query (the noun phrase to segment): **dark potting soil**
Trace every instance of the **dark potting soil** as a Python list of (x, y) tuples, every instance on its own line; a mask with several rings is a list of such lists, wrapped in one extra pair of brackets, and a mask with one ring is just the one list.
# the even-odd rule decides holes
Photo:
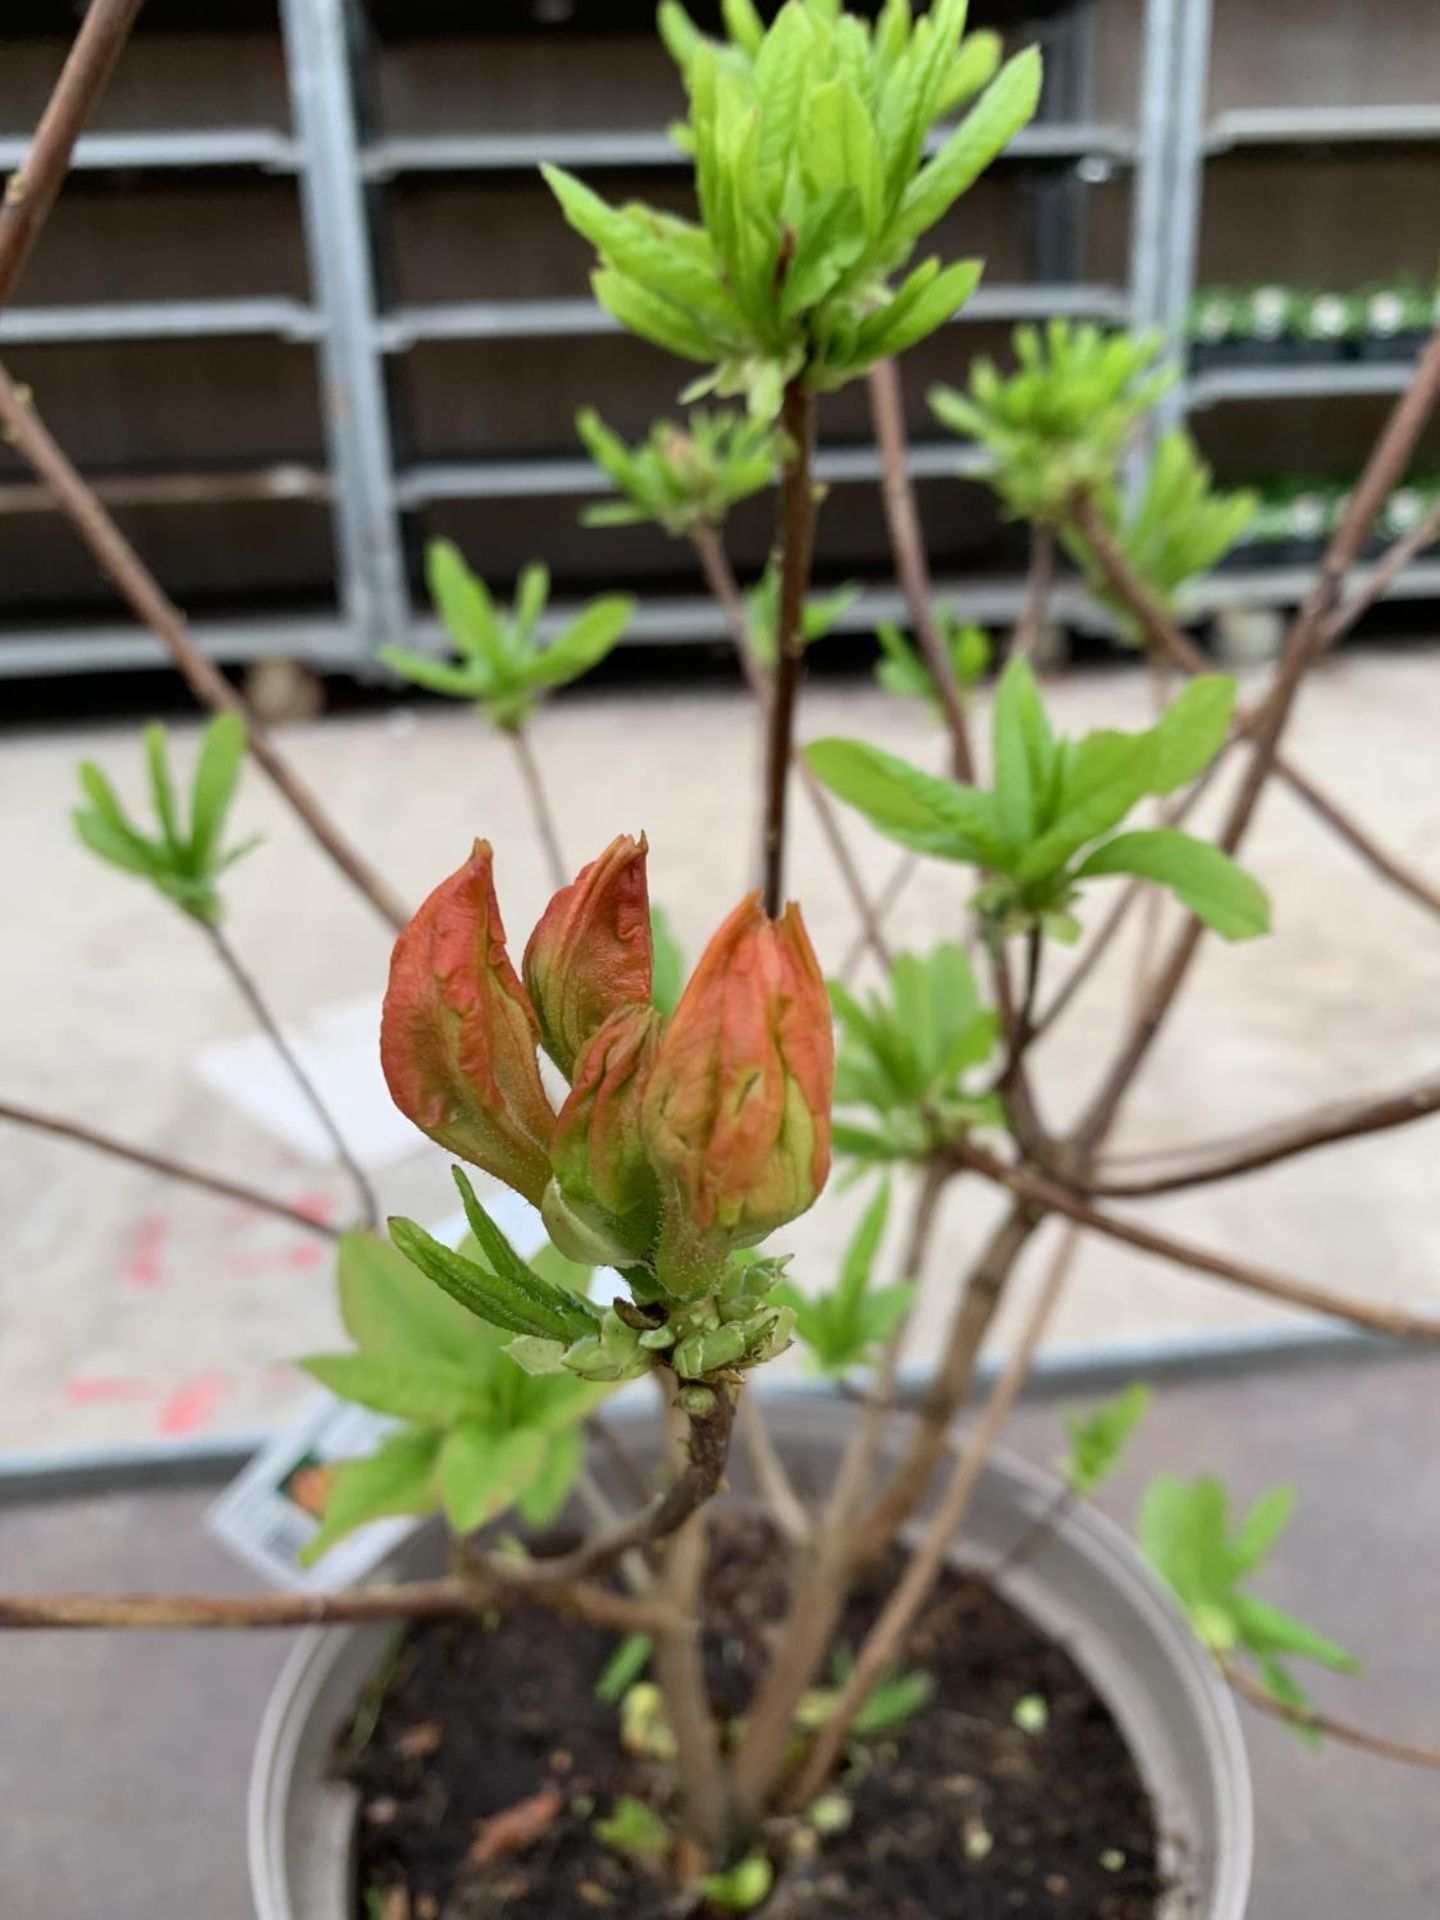
[[(932, 1702), (906, 1723), (857, 1745), (837, 1789), (854, 1807), (848, 1829), (820, 1840), (803, 1822), (776, 1822), (765, 1835), (777, 1886), (762, 1914), (777, 1920), (989, 1920), (1151, 1920), (1161, 1891), (1152, 1810), (1115, 1724), (1073, 1662), (979, 1580), (949, 1574), (917, 1624), (903, 1663), (933, 1678)], [(361, 1792), (358, 1920), (571, 1920), (592, 1914), (634, 1920), (710, 1919), (723, 1911), (600, 1845), (590, 1827), (624, 1793), (657, 1802), (665, 1772), (621, 1750), (617, 1709), (599, 1704), (593, 1688), (615, 1646), (608, 1635), (535, 1612), (510, 1614), (488, 1628), (430, 1623), (410, 1631), (356, 1718), (341, 1763)], [(714, 1521), (704, 1648), (713, 1706), (723, 1718), (743, 1713), (770, 1646), (785, 1597), (785, 1558), (761, 1521), (736, 1513)], [(895, 1578), (892, 1564), (854, 1595), (839, 1644), (856, 1647)]]

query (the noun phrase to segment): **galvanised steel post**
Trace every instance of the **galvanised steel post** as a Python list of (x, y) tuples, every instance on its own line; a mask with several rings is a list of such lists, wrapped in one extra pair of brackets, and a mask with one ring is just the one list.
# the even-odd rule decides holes
[(333, 516), (341, 606), (354, 637), (357, 666), (363, 667), (382, 643), (403, 638), (411, 618), (396, 497), (385, 382), (378, 337), (375, 290), (349, 53), (347, 0), (280, 0), (292, 106), (301, 153), (300, 184), (315, 302), (322, 317), (319, 351), (329, 462), (334, 490)]

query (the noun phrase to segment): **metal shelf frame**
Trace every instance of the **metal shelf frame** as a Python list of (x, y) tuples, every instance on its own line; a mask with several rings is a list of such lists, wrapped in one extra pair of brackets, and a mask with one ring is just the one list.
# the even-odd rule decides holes
[[(376, 267), (397, 181), (448, 173), (483, 181), (552, 160), (580, 169), (674, 169), (685, 162), (663, 127), (399, 135), (368, 127), (361, 105), (375, 93), (363, 0), (279, 0), (293, 126), (239, 125), (87, 134), (76, 152), (80, 172), (198, 173), (249, 168), (293, 178), (301, 203), (310, 279), (309, 296), (98, 303), (16, 309), (0, 317), (0, 346), (260, 336), (302, 345), (315, 353), (326, 439), (324, 468), (303, 468), (277, 453), (230, 477), (142, 471), (103, 478), (116, 505), (286, 498), (330, 514), (338, 589), (334, 616), (200, 622), (206, 652), (229, 663), (283, 651), (324, 669), (374, 675), (376, 650), (388, 640), (439, 635), (411, 601), (405, 558), (417, 514), (436, 502), (584, 498), (605, 490), (604, 478), (581, 455), (523, 455), (398, 462), (392, 435), (397, 358), (425, 342), (584, 339), (615, 331), (613, 320), (588, 298), (468, 300), (383, 307)], [(1004, 161), (1027, 167), (1037, 207), (1031, 281), (982, 285), (959, 322), (1030, 320), (1060, 313), (1165, 330), (1178, 357), (1195, 271), (1206, 161), (1240, 149), (1440, 141), (1440, 109), (1409, 106), (1208, 112), (1211, 0), (1146, 0), (1133, 126), (1097, 120), (1092, 82), (1093, 0), (1084, 0), (1042, 28), (1049, 68), (1045, 118), (1018, 137)], [(1242, 368), (1183, 380), (1168, 399), (1162, 429), (1207, 406), (1272, 399), (1396, 393), (1406, 378), (1401, 364)], [(158, 665), (164, 656), (136, 630), (63, 628), (0, 636), (0, 676)], [(1128, 258), (1123, 284), (1097, 285), (1083, 279), (1088, 193), (1120, 169), (1131, 182)], [(666, 601), (642, 612), (634, 636), (654, 641), (717, 638), (718, 622), (699, 602)], [(1281, 603), (1300, 589), (1283, 569), (1223, 574), (1197, 607), (1243, 598)], [(921, 439), (912, 452), (921, 479), (982, 477), (984, 458), (954, 442)], [(874, 448), (831, 444), (819, 451), (819, 477), (834, 485), (870, 485), (880, 477)], [(975, 617), (1010, 620), (1022, 604), (1019, 580), (956, 581)], [(1060, 616), (1103, 631), (1104, 619), (1077, 588), (1061, 586)], [(888, 586), (864, 592), (849, 618), (860, 625), (900, 608)], [(9, 514), (44, 510), (33, 488), (9, 484), (0, 505)], [(1440, 563), (1411, 569), (1398, 591), (1419, 594), (1440, 588)], [(24, 140), (0, 135), (0, 168), (22, 158)]]
[[(366, 179), (385, 184), (407, 174), (525, 171), (547, 162), (572, 168), (678, 170), (691, 164), (665, 130), (615, 128), (484, 134), (390, 135), (366, 142), (361, 154)], [(1136, 140), (1128, 128), (1104, 123), (1054, 122), (1022, 129), (1006, 150), (1001, 162), (1063, 162), (1097, 160), (1116, 167), (1132, 164), (1136, 157)], [(926, 142), (930, 151), (938, 150), (946, 134), (940, 129)]]
[[(263, 126), (224, 127), (87, 134), (78, 141), (70, 166), (76, 172), (151, 171), (185, 171), (219, 169), (252, 169), (281, 174), (296, 173), (302, 161), (298, 145), (284, 130)], [(28, 137), (0, 134), (0, 168), (9, 173), (23, 161), (28, 147)]]
[[(1210, 112), (1209, 85), (1214, 23), (1213, 0), (1172, 0), (1178, 10), (1172, 64), (1164, 85), (1171, 119), (1166, 244), (1152, 257), (1163, 277), (1158, 299), (1159, 317), (1184, 371), (1185, 322), (1196, 287), (1207, 165), (1239, 149), (1304, 149), (1344, 144), (1360, 149), (1406, 142), (1440, 142), (1440, 107), (1401, 104), (1340, 107), (1278, 106)], [(1161, 408), (1161, 427), (1177, 426), (1196, 413), (1221, 404), (1395, 396), (1404, 391), (1412, 372), (1408, 362), (1283, 363), (1210, 370), (1180, 381)], [(1280, 606), (1297, 605), (1314, 580), (1304, 569), (1255, 567), (1221, 571), (1195, 594), (1193, 605), (1202, 612), (1237, 604)], [(1440, 592), (1440, 560), (1416, 561), (1391, 587), (1397, 599), (1427, 598)]]

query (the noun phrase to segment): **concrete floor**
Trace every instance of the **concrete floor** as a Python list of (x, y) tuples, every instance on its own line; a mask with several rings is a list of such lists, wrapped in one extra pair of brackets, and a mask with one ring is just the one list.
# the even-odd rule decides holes
[[(285, 1226), (49, 1140), (7, 1127), (1, 1149), (0, 1452), (254, 1430), (277, 1420), (303, 1390), (283, 1361), (334, 1339), (327, 1254)], [(0, 955), (0, 1086), (4, 1092), (343, 1212), (344, 1182), (310, 1167), (200, 1083), (194, 1064), (202, 1046), (246, 1032), (245, 1015), (192, 929), (138, 884), (99, 866), (72, 840), (73, 763), (93, 753), (130, 794), (140, 787), (139, 745), (130, 726), (13, 734), (0, 752), (0, 884), (8, 930)], [(1128, 1107), (1122, 1146), (1204, 1139), (1346, 1094), (1395, 1088), (1435, 1064), (1440, 947), (1423, 913), (1376, 882), (1281, 791), (1266, 806), (1247, 858), (1275, 895), (1275, 936), (1241, 949), (1210, 942), (1186, 1003)], [(752, 714), (738, 692), (585, 692), (556, 702), (536, 727), (566, 848), (577, 867), (619, 829), (649, 830), (653, 884), (692, 955), (749, 879), (756, 741)], [(504, 911), (517, 949), (547, 893), (512, 759), (465, 711), (396, 711), (296, 728), (286, 739), (297, 765), (399, 889), (417, 902), (483, 832), (497, 844)], [(1402, 1301), (1440, 1303), (1440, 1213), (1435, 1204), (1435, 1131), (1419, 1126), (1250, 1179), (1148, 1206), (1147, 1218), (1320, 1282)], [(1440, 876), (1440, 783), (1435, 776), (1436, 653), (1363, 649), (1329, 662), (1306, 693), (1295, 737), (1297, 758), (1358, 808), (1395, 848)], [(232, 936), (290, 1022), (380, 990), (388, 951), (386, 932), (307, 843), (261, 777), (248, 775), (236, 825), (267, 840), (231, 877)], [(1084, 1249), (1054, 1339), (1080, 1345), (1272, 1324), (1282, 1315), (1223, 1288), (1096, 1243)], [(1129, 1001), (1134, 953), (1120, 954), (1043, 1051), (1045, 1110), (1059, 1120), (1081, 1103)], [(807, 691), (803, 733), (855, 732), (938, 765), (943, 747), (927, 715), (858, 683), (816, 680)], [(852, 937), (851, 913), (801, 800), (792, 873), (823, 959), (834, 967)], [(1080, 670), (1054, 681), (1052, 699), (1063, 727), (1144, 723), (1149, 694), (1136, 670)], [(893, 921), (897, 942), (919, 946), (956, 927), (964, 882), (932, 865), (904, 897)], [(786, 1237), (800, 1276), (825, 1284), (863, 1196), (830, 1196)], [(422, 1143), (380, 1179), (385, 1205), (431, 1217), (451, 1209), (443, 1158)], [(948, 1202), (935, 1271), (958, 1270), (987, 1221), (990, 1196), (961, 1187)], [(856, 820), (849, 837), (877, 887), (896, 852)]]
[[(0, 1757), (0, 1912), (70, 1920), (245, 1920), (250, 1911), (244, 1868), (244, 1795), (249, 1756), (266, 1695), (288, 1647), (289, 1635), (52, 1635), (0, 1636), (0, 1698), (5, 1702)], [(1366, 1671), (1354, 1680), (1319, 1676), (1314, 1692), (1337, 1712), (1400, 1737), (1440, 1744), (1440, 1681), (1434, 1632), (1440, 1584), (1440, 1451), (1432, 1443), (1437, 1373), (1433, 1359), (1361, 1360), (1167, 1386), (1142, 1424), (1124, 1472), (1102, 1503), (1128, 1526), (1144, 1479), (1157, 1471), (1216, 1471), (1242, 1500), (1279, 1481), (1297, 1485), (1301, 1507), (1261, 1588), (1363, 1656)], [(1440, 1907), (1440, 1779), (1332, 1747), (1312, 1753), (1278, 1725), (1245, 1712), (1259, 1814), (1253, 1920), (1433, 1920)], [(0, 1529), (0, 1587), (243, 1591), (247, 1581), (197, 1530), (203, 1492), (139, 1493), (6, 1509)], [(1056, 1407), (1033, 1401), (1013, 1421), (1006, 1443), (1045, 1462), (1060, 1445)]]

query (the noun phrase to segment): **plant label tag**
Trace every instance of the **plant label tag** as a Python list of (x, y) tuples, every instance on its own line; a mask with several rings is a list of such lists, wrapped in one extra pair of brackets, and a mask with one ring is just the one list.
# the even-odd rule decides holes
[(417, 1523), (410, 1515), (376, 1521), (335, 1544), (314, 1566), (303, 1565), (300, 1556), (319, 1532), (330, 1464), (368, 1454), (396, 1422), (320, 1390), (304, 1404), (295, 1417), (259, 1450), (239, 1476), (208, 1510), (204, 1522), (209, 1534), (275, 1587), (303, 1590), (329, 1590), (358, 1582), (394, 1551)]

